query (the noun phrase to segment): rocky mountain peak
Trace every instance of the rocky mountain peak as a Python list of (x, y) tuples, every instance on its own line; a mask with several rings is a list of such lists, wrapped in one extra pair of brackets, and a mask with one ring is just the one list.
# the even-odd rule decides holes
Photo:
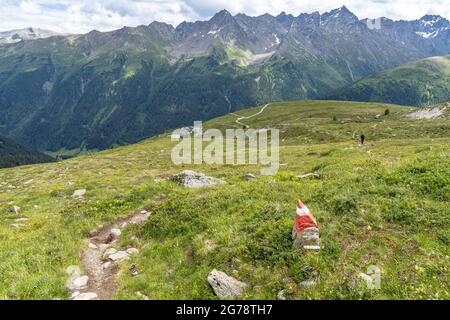
[(234, 19), (230, 12), (224, 9), (215, 14), (210, 20), (211, 23), (214, 23), (218, 25), (226, 24), (233, 21)]
[(450, 22), (446, 19), (438, 15), (426, 15), (421, 18), (415, 22), (415, 26), (416, 34), (422, 37), (427, 39), (436, 37), (442, 33), (450, 29)]

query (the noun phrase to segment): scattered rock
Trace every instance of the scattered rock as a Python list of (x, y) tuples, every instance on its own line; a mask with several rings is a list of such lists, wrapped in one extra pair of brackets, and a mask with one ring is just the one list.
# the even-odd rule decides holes
[(202, 173), (197, 173), (191, 170), (185, 170), (179, 174), (173, 175), (170, 180), (179, 184), (186, 188), (192, 189), (206, 187), (226, 183), (222, 180), (206, 176)]
[(130, 271), (132, 276), (136, 276), (139, 275), (139, 272), (136, 265), (134, 263), (132, 266), (131, 264)]
[(75, 265), (70, 265), (72, 266), (67, 267), (66, 272), (69, 276), (77, 277), (80, 276), (81, 272), (80, 267)]
[(8, 211), (8, 212), (12, 213), (19, 214), (21, 210), (21, 208), (17, 206), (13, 206), (9, 208)]
[(256, 176), (250, 173), (245, 174), (242, 178), (245, 181), (256, 180)]
[(84, 293), (80, 294), (74, 298), (72, 299), (75, 300), (92, 300), (97, 299), (98, 295), (96, 293), (92, 292), (87, 292), (89, 293)]
[(361, 272), (358, 276), (359, 276), (359, 278), (363, 280), (367, 283), (371, 283), (372, 282), (372, 278), (371, 276)]
[(84, 288), (87, 284), (89, 280), (89, 277), (87, 276), (81, 276), (74, 278), (71, 283), (71, 287), (69, 287), (73, 290), (78, 290)]
[(310, 178), (317, 179), (322, 179), (322, 176), (320, 174), (316, 173), (308, 173), (306, 174), (297, 176), (298, 179), (306, 179)]
[(108, 269), (111, 265), (111, 263), (112, 262), (108, 261), (102, 264), (102, 270)]
[(380, 119), (381, 118), (381, 114), (377, 114), (375, 117), (375, 119)]
[(305, 287), (311, 287), (316, 285), (316, 279), (307, 279), (309, 280), (302, 281), (300, 284), (300, 286)]
[(74, 192), (72, 196), (74, 198), (78, 199), (82, 199), (86, 192), (86, 189), (81, 189), (74, 191)]
[(18, 222), (26, 222), (30, 220), (27, 218), (18, 218), (13, 221)]
[(125, 251), (130, 255), (136, 254), (139, 253), (139, 250), (135, 248), (130, 248)]
[(146, 214), (149, 212), (147, 210), (144, 210), (140, 211), (140, 214)]
[(282, 290), (278, 292), (277, 295), (277, 300), (287, 300), (286, 294), (286, 290)]
[(119, 237), (121, 234), (121, 230), (116, 228), (110, 230), (112, 231), (110, 232), (112, 237), (115, 238)]
[(72, 299), (78, 296), (79, 294), (80, 296), (80, 292), (78, 291), (76, 291), (72, 293), (71, 297)]
[(212, 270), (207, 279), (209, 283), (218, 297), (222, 299), (233, 299), (242, 298), (243, 292), (247, 286), (247, 284), (243, 283), (232, 277), (231, 277), (224, 273), (215, 269)]
[(97, 245), (95, 245), (95, 244), (90, 242), (88, 246), (89, 248), (94, 249), (98, 249)]
[(33, 179), (29, 180), (23, 183), (23, 185), (28, 185), (32, 183), (33, 181)]
[(145, 300), (149, 300), (149, 297), (145, 295), (138, 291), (137, 293), (136, 291), (136, 296), (137, 296), (142, 299)]
[(117, 250), (113, 248), (109, 248), (105, 250), (103, 254), (103, 260), (109, 259), (109, 255), (110, 256), (114, 254), (117, 253)]
[(113, 261), (118, 261), (126, 259), (129, 259), (129, 254), (125, 251), (119, 251), (109, 256), (109, 259)]

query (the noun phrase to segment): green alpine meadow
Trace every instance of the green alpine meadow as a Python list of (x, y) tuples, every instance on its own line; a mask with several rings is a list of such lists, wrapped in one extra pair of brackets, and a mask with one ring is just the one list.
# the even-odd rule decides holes
[[(257, 129), (271, 127), (280, 128), (280, 170), (275, 176), (259, 176), (259, 167), (224, 165), (174, 166), (171, 161), (171, 150), (175, 144), (167, 133), (139, 143), (57, 162), (1, 170), (0, 203), (1, 207), (0, 294), (1, 299), (70, 299), (66, 286), (68, 267), (74, 265), (83, 268), (80, 258), (93, 229), (142, 210), (151, 213), (143, 225), (127, 225), (119, 240), (111, 245), (114, 249), (137, 247), (138, 253), (121, 262), (114, 299), (217, 299), (206, 279), (210, 271), (216, 268), (246, 283), (244, 299), (275, 299), (281, 290), (288, 299), (448, 299), (449, 212), (450, 180), (449, 144), (450, 120), (448, 110), (439, 117), (427, 120), (411, 117), (417, 109), (395, 105), (329, 101), (299, 101), (270, 104), (263, 113), (244, 122), (247, 126)], [(316, 218), (320, 229), (321, 251), (302, 253), (292, 245), (291, 232), (298, 197), (306, 203)], [(226, 184), (200, 189), (186, 189), (171, 181), (169, 177), (185, 169), (191, 169), (224, 180)], [(381, 288), (369, 291), (359, 277), (372, 264), (381, 269)], [(240, 128), (235, 115), (227, 115), (205, 123), (204, 128)], [(368, 142), (363, 146), (352, 133), (365, 129)], [(13, 204), (20, 207), (20, 213), (2, 213)], [(258, 112), (259, 108), (239, 112), (238, 116), (249, 116)], [(317, 173), (321, 179), (298, 177), (310, 172)], [(72, 196), (79, 189), (87, 190), (82, 199)], [(250, 172), (256, 176), (254, 180), (245, 181), (241, 178)], [(305, 286), (304, 281), (314, 279), (314, 286)], [(129, 268), (139, 270), (135, 277)]]

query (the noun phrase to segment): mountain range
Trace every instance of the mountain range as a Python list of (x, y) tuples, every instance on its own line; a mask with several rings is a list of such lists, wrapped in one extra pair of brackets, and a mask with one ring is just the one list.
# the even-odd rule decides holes
[(27, 40), (32, 40), (48, 38), (49, 37), (59, 35), (58, 33), (48, 30), (37, 28), (28, 27), (30, 28), (12, 30), (8, 31), (0, 32), (0, 43), (15, 43)]
[[(73, 154), (87, 150), (103, 149), (120, 144), (132, 143), (175, 127), (191, 124), (195, 120), (205, 120), (244, 108), (272, 101), (322, 98), (363, 78), (403, 64), (433, 56), (444, 56), (450, 52), (450, 22), (443, 17), (427, 15), (416, 21), (395, 21), (385, 18), (375, 20), (361, 20), (344, 6), (326, 13), (301, 14), (297, 16), (283, 13), (277, 16), (266, 14), (256, 17), (239, 14), (234, 16), (224, 10), (217, 13), (208, 21), (184, 22), (176, 27), (162, 22), (154, 22), (146, 26), (128, 27), (109, 32), (94, 31), (81, 35), (66, 35), (0, 45), (0, 134), (6, 135), (25, 145), (60, 154)], [(397, 103), (408, 104), (409, 99)]]

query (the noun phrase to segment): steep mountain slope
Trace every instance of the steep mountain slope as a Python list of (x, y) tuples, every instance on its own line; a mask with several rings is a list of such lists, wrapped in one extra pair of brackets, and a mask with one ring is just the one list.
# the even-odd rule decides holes
[(33, 151), (22, 146), (9, 139), (0, 136), (0, 168), (4, 168), (17, 166), (21, 165), (38, 163), (51, 162), (55, 160), (50, 157), (35, 151)]
[[(156, 22), (148, 25), (102, 33), (93, 31), (85, 35), (60, 36), (0, 46), (0, 134), (7, 135), (21, 143), (59, 154), (76, 154), (85, 150), (103, 149), (114, 145), (130, 143), (160, 133), (169, 128), (185, 125), (195, 120), (204, 120), (246, 107), (273, 101), (318, 98), (373, 73), (411, 61), (434, 55), (445, 54), (450, 50), (448, 31), (449, 22), (445, 19), (429, 21), (428, 16), (416, 22), (393, 22), (381, 24), (382, 30), (370, 29), (366, 21), (361, 21), (345, 7), (326, 13), (301, 14), (297, 17), (283, 13), (275, 17), (267, 14), (257, 17), (250, 17), (242, 14), (233, 16), (226, 11), (221, 11), (208, 21), (181, 24), (175, 28), (168, 24)], [(436, 27), (440, 35), (425, 37), (420, 32), (432, 32)], [(426, 23), (428, 29), (421, 29), (415, 25)]]
[[(66, 286), (68, 266), (84, 267), (79, 257), (87, 248), (86, 240), (94, 228), (145, 209), (151, 212), (148, 222), (142, 226), (128, 224), (118, 242), (109, 245), (117, 249), (135, 247), (140, 251), (119, 264), (117, 299), (193, 299), (217, 299), (207, 282), (207, 273), (216, 268), (248, 284), (244, 299), (275, 299), (280, 290), (290, 299), (449, 299), (448, 269), (450, 188), (448, 142), (450, 123), (449, 113), (429, 120), (416, 120), (409, 116), (415, 109), (385, 104), (326, 101), (272, 103), (260, 113), (260, 107), (217, 118), (205, 123), (205, 128), (229, 129), (243, 127), (235, 122), (237, 118), (255, 116), (242, 121), (251, 128), (280, 128), (280, 172), (272, 177), (259, 176), (260, 165), (173, 165), (170, 152), (176, 144), (166, 134), (136, 144), (49, 164), (0, 170), (0, 299), (70, 299)], [(291, 233), (297, 198), (303, 199), (319, 222), (322, 249), (318, 252), (301, 253), (292, 247)], [(166, 179), (184, 169), (191, 169), (227, 181), (224, 185), (198, 190), (187, 190)], [(381, 273), (381, 290), (369, 290), (357, 276), (371, 267), (377, 266)], [(353, 135), (364, 128), (368, 138), (366, 146), (360, 145)], [(322, 179), (300, 179), (296, 176), (317, 171)], [(12, 204), (21, 207), (21, 216), (5, 212)], [(83, 199), (72, 198), (74, 190), (87, 189)], [(256, 175), (256, 180), (243, 181), (242, 176), (250, 172)], [(304, 281), (313, 279), (312, 285), (305, 285)], [(389, 115), (379, 117), (388, 108)], [(129, 270), (138, 271), (134, 277)]]
[(348, 87), (340, 90), (330, 96), (333, 99), (360, 101), (386, 102), (407, 105), (421, 106), (450, 101), (450, 56), (443, 57), (434, 57), (406, 64), (394, 69), (388, 70), (363, 79)]
[(0, 44), (20, 42), (26, 40), (31, 40), (47, 38), (52, 36), (61, 35), (57, 33), (49, 30), (46, 30), (37, 28), (33, 28), (29, 27), (31, 28), (13, 30), (0, 32)]

